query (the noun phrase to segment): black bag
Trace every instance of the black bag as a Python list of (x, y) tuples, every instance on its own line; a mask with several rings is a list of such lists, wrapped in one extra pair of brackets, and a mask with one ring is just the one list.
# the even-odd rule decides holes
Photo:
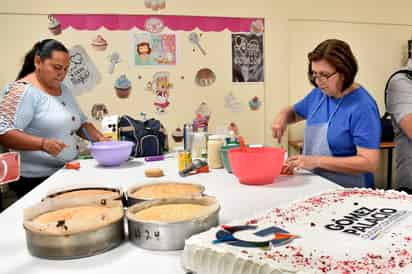
[[(394, 140), (394, 136), (395, 136), (392, 122), (392, 118), (390, 114), (386, 111), (383, 116), (380, 118), (381, 124), (382, 133), (381, 134), (381, 142), (393, 142)], [(401, 73), (405, 73), (408, 77), (408, 78), (412, 80), (412, 71), (408, 70), (400, 70), (395, 72), (391, 75), (386, 83), (385, 88), (385, 107), (387, 110), (387, 90), (390, 82), (394, 76)]]
[(120, 117), (118, 125), (120, 137), (120, 140), (133, 141), (135, 144), (132, 151), (131, 156), (137, 157), (152, 156), (159, 155), (163, 154), (166, 148), (166, 137), (164, 128), (158, 120), (153, 119), (149, 119), (145, 121), (136, 120), (129, 116), (125, 115)]

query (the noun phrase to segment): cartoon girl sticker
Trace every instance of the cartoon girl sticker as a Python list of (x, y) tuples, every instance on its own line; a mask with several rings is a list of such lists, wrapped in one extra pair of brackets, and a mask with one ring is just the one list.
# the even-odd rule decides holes
[(154, 62), (154, 58), (151, 55), (152, 50), (149, 42), (147, 41), (140, 41), (136, 46), (136, 53), (138, 54), (135, 54), (135, 65), (146, 65), (151, 64)]
[(164, 113), (167, 108), (170, 104), (169, 99), (170, 94), (169, 89), (171, 89), (173, 85), (171, 84), (169, 78), (171, 73), (167, 72), (158, 72), (153, 75), (153, 80), (151, 83), (151, 87), (156, 97), (154, 104), (158, 113)]

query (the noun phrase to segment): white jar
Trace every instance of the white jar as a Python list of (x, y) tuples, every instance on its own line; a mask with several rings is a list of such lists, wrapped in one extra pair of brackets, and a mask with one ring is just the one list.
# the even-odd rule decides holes
[(224, 140), (222, 136), (216, 135), (211, 135), (208, 140), (207, 153), (207, 157), (209, 168), (215, 169), (222, 168), (223, 168), (223, 164), (221, 159), (220, 152), (221, 147), (224, 145)]

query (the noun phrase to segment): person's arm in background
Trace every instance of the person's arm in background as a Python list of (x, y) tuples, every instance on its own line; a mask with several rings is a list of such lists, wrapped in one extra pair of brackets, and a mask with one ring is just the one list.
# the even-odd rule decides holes
[(393, 77), (388, 86), (387, 95), (387, 110), (392, 116), (403, 132), (411, 141), (412, 139), (412, 80), (408, 79), (405, 75), (397, 75)]
[(46, 152), (54, 156), (58, 156), (59, 152), (67, 146), (60, 140), (44, 138), (28, 134), (19, 130), (15, 129), (7, 132), (3, 134), (0, 134), (0, 144), (6, 148), (10, 149), (21, 150), (38, 150)]
[(95, 127), (92, 123), (88, 122), (84, 122), (81, 126), (77, 133), (77, 135), (78, 135), (84, 139), (88, 139), (86, 135), (85, 134), (84, 130), (86, 130), (92, 140), (92, 141), (96, 142), (103, 141), (108, 141), (111, 139), (107, 137), (106, 137), (98, 130)]
[(300, 117), (294, 110), (293, 106), (288, 106), (280, 111), (277, 115), (272, 125), (272, 134), (273, 138), (277, 139), (279, 144), (280, 142), (281, 144), (281, 139), (284, 134), (285, 130), (286, 132), (287, 125), (299, 122), (300, 121), (304, 120), (304, 118)]

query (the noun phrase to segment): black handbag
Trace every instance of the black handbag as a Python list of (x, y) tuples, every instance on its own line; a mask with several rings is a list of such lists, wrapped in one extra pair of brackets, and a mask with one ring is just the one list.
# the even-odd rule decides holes
[[(380, 118), (381, 126), (381, 142), (393, 142), (395, 136), (393, 126), (392, 116), (387, 112), (385, 112), (383, 116)], [(387, 110), (387, 90), (390, 82), (394, 76), (401, 73), (405, 73), (407, 75), (408, 79), (412, 79), (412, 71), (408, 70), (400, 70), (395, 72), (391, 75), (386, 83), (385, 88), (385, 107)]]
[(136, 120), (129, 116), (125, 115), (120, 117), (118, 126), (119, 128), (120, 139), (123, 140), (131, 141), (135, 144), (132, 151), (131, 156), (135, 157), (139, 157), (160, 155), (164, 153), (167, 148), (167, 137), (164, 128), (161, 124), (159, 120), (149, 119), (144, 121)]

